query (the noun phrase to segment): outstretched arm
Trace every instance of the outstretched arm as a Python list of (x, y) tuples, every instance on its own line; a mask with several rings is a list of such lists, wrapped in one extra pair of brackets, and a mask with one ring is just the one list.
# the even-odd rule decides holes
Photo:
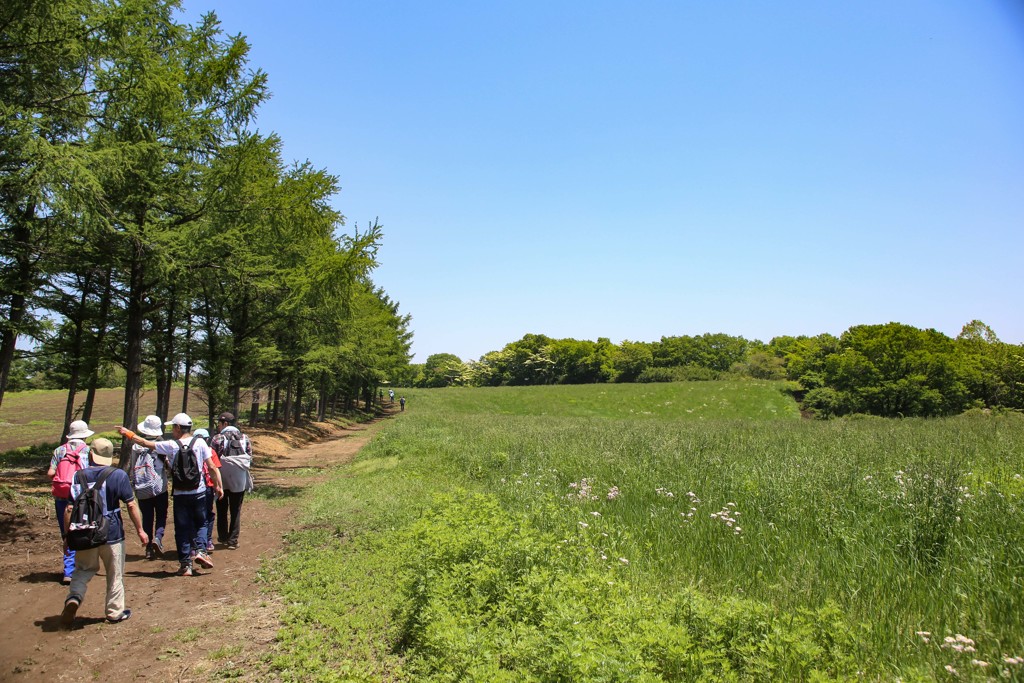
[(156, 442), (147, 440), (138, 435), (134, 432), (120, 425), (117, 430), (123, 437), (136, 444), (142, 445), (146, 448), (151, 449), (155, 448)]

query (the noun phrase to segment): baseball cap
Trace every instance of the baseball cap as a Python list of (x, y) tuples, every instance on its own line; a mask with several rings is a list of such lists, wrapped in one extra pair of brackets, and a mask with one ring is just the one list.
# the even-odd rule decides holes
[(221, 421), (230, 423), (234, 423), (235, 419), (236, 419), (234, 414), (230, 412), (225, 411), (220, 414), (217, 421)]
[(191, 428), (192, 424), (192, 419), (188, 414), (180, 413), (174, 416), (170, 421), (164, 422), (165, 426), (178, 425), (176, 426)]

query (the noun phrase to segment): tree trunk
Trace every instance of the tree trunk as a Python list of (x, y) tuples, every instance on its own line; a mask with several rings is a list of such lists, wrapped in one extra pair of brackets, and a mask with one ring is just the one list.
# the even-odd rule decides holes
[[(124, 408), (122, 424), (130, 427), (138, 422), (139, 393), (142, 386), (143, 368), (142, 360), (145, 283), (145, 264), (142, 244), (135, 240), (132, 245), (132, 251), (129, 275), (129, 292), (127, 304), (127, 321), (126, 376), (124, 398)], [(121, 466), (127, 470), (130, 457), (131, 442), (126, 439), (122, 441), (120, 459)]]
[(35, 205), (33, 202), (27, 209), (22, 221), (15, 219), (12, 231), (12, 244), (17, 245), (13, 256), (16, 263), (12, 289), (10, 295), (9, 320), (3, 327), (0, 336), (0, 406), (8, 384), (21, 324), (26, 313), (26, 294), (33, 290), (32, 277), (33, 266), (30, 252), (31, 236), (28, 225), (35, 217)]
[(104, 345), (107, 329), (112, 293), (112, 281), (113, 267), (108, 265), (105, 274), (105, 284), (101, 295), (96, 334), (94, 335), (88, 370), (88, 385), (86, 398), (81, 418), (87, 422), (91, 420), (99, 378), (99, 369), (105, 355), (104, 350)]
[(270, 419), (271, 424), (277, 424), (279, 412), (280, 390), (280, 383), (281, 379), (279, 375), (277, 382), (274, 384), (273, 400), (272, 415)]
[(296, 390), (295, 407), (294, 422), (296, 427), (301, 426), (302, 422), (301, 416), (303, 407), (302, 403), (304, 388), (304, 379), (301, 371), (297, 371)]
[(286, 388), (286, 392), (283, 410), (283, 429), (286, 430), (289, 428), (292, 400), (292, 388), (290, 378), (289, 379)]
[(186, 322), (185, 356), (184, 379), (184, 387), (181, 412), (187, 413), (190, 390), (190, 386), (192, 369), (192, 319), (191, 315), (186, 315)]
[(69, 426), (74, 416), (74, 404), (79, 380), (82, 354), (83, 323), (86, 313), (85, 308), (91, 285), (91, 277), (88, 273), (84, 278), (75, 323), (75, 329), (72, 346), (72, 352), (73, 356), (65, 412), (65, 418), (60, 440), (62, 444), (66, 441), (66, 436), (69, 432)]
[(252, 393), (252, 401), (250, 409), (249, 426), (251, 427), (255, 427), (258, 419), (261, 395), (259, 387), (254, 387)]

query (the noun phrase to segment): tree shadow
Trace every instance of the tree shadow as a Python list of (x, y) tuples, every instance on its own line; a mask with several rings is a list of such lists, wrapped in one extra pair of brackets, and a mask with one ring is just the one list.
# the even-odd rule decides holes
[(285, 500), (297, 497), (303, 493), (306, 487), (298, 486), (287, 486), (270, 483), (260, 483), (256, 489), (246, 495), (246, 499), (254, 499), (272, 501)]
[(5, 545), (14, 543), (17, 541), (24, 541), (25, 534), (31, 528), (31, 520), (25, 516), (7, 513), (3, 513), (0, 517), (0, 544)]

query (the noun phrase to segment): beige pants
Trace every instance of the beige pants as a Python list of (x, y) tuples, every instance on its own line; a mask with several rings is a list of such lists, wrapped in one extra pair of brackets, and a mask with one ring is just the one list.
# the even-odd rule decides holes
[(73, 573), (68, 598), (75, 598), (81, 603), (84, 599), (88, 583), (96, 574), (102, 561), (106, 576), (106, 618), (111, 619), (118, 619), (124, 611), (124, 598), (123, 577), (125, 557), (125, 541), (112, 544), (105, 544), (97, 548), (77, 551), (75, 555), (75, 569)]

